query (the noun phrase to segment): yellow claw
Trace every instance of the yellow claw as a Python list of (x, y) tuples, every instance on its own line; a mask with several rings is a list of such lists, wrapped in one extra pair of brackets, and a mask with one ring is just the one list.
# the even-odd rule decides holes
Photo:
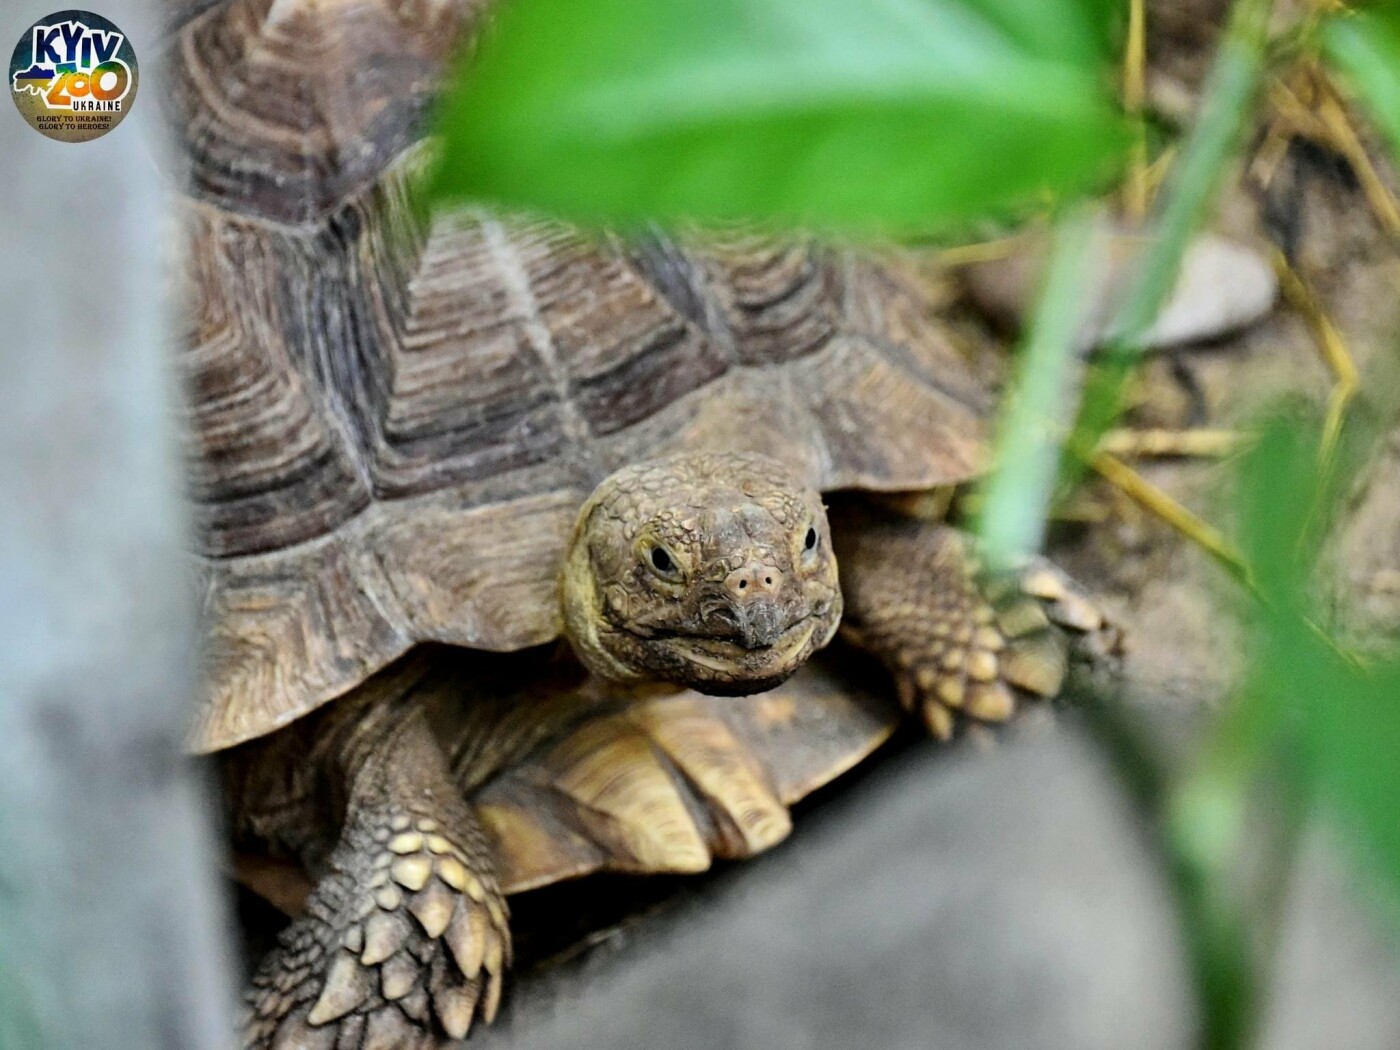
[(408, 906), (430, 938), (437, 939), (447, 928), (451, 920), (455, 903), (455, 895), (441, 882), (433, 879), (426, 888), (411, 899)]
[(464, 1040), (469, 1033), (475, 1010), (478, 991), (474, 985), (469, 984), (461, 986), (446, 985), (434, 991), (433, 999), (438, 1018), (449, 1037), (455, 1040)]
[(972, 691), (966, 703), (967, 714), (984, 721), (1002, 722), (1010, 718), (1015, 709), (1015, 701), (1009, 689), (999, 681), (976, 686)]
[(402, 998), (412, 990), (419, 973), (419, 967), (405, 954), (388, 959), (381, 968), (381, 990), (385, 1000), (394, 1001)]
[(990, 682), (996, 678), (998, 671), (998, 663), (996, 658), (992, 653), (982, 650), (977, 650), (968, 655), (966, 667), (968, 677), (974, 681), (981, 682)]
[(948, 709), (937, 703), (924, 703), (922, 710), (923, 720), (931, 736), (940, 741), (946, 741), (951, 739), (953, 730), (953, 716)]
[(485, 1002), (483, 1008), (483, 1015), (487, 1024), (493, 1023), (498, 1011), (502, 992), (503, 980), (500, 975), (488, 977)]
[(423, 888), (432, 872), (432, 862), (425, 856), (411, 856), (396, 860), (390, 868), (391, 875), (395, 881), (408, 890), (415, 892)]
[(469, 980), (476, 979), (484, 962), (486, 940), (488, 933), (485, 919), (477, 908), (459, 909), (443, 938), (463, 975)]
[(459, 891), (465, 891), (471, 875), (467, 868), (453, 856), (445, 856), (438, 859), (436, 866), (438, 876), (451, 887)]
[(936, 696), (942, 703), (951, 708), (960, 707), (964, 701), (965, 693), (964, 682), (959, 678), (947, 677), (937, 683)]
[(311, 1026), (321, 1026), (346, 1015), (362, 1003), (370, 992), (369, 974), (352, 954), (342, 953), (337, 956), (328, 973), (323, 991), (306, 1019)]
[(360, 956), (360, 963), (365, 966), (372, 966), (383, 962), (395, 954), (404, 944), (407, 932), (404, 923), (387, 913), (379, 913), (370, 917), (366, 922), (365, 947)]

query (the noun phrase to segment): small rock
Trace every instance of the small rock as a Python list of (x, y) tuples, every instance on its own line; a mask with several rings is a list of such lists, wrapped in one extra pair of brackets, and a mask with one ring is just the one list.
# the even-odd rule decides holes
[[(1259, 253), (1215, 234), (1200, 234), (1187, 249), (1176, 287), (1144, 340), (1150, 350), (1216, 339), (1248, 327), (1269, 314), (1278, 295), (1278, 282), (1272, 267)], [(994, 320), (1017, 332), (1033, 307), (1049, 239), (1041, 235), (1026, 239), (1025, 246), (1013, 256), (968, 265), (962, 272), (971, 300)], [(1126, 288), (1134, 258), (1147, 242), (1144, 237), (1104, 223), (1091, 241), (1091, 291), (1083, 305), (1078, 347), (1086, 353), (1107, 341), (1112, 315)]]

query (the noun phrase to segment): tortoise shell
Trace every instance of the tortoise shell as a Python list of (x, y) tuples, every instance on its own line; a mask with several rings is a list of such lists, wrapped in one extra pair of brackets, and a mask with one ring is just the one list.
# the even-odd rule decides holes
[(169, 37), (170, 104), (186, 150), (191, 320), (180, 361), (188, 395), (187, 442), (206, 620), (208, 692), (193, 737), (197, 750), (217, 750), (270, 732), (350, 689), (421, 641), (512, 651), (559, 635), (557, 574), (576, 511), (598, 481), (625, 463), (676, 450), (758, 450), (788, 462), (819, 489), (913, 490), (967, 479), (981, 466), (993, 370), (956, 347), (933, 319), (926, 289), (902, 263), (807, 241), (780, 243), (743, 233), (700, 239), (587, 235), (558, 223), (469, 209), (423, 221), (409, 197), (428, 102), (455, 42), (469, 40), (483, 5), (459, 0), (186, 0)]

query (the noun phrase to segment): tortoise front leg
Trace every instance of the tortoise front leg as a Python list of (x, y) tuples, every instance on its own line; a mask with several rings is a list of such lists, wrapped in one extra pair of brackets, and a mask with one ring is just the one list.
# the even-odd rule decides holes
[(1024, 698), (1056, 696), (1063, 684), (1072, 634), (1103, 634), (1104, 618), (1082, 591), (1050, 563), (1037, 558), (1015, 574), (995, 579), (985, 578), (973, 553), (973, 539), (948, 526), (905, 518), (873, 508), (848, 508), (833, 517), (833, 531), (844, 599), (843, 636), (880, 658), (893, 675), (902, 705), (920, 714), (929, 731), (940, 739), (950, 739), (959, 720), (998, 724), (1011, 718)]
[(454, 784), (421, 709), (399, 711), (394, 721), (366, 717), (336, 744), (335, 768), (342, 775), (346, 810), (339, 840), (302, 916), (281, 935), (278, 946), (259, 966), (248, 992), (243, 1045), (248, 1048), (295, 1047), (306, 1050), (434, 1047), (441, 1035), (463, 1039), (477, 1014), (493, 1019), (510, 950), (506, 908), (496, 882), (485, 837)]

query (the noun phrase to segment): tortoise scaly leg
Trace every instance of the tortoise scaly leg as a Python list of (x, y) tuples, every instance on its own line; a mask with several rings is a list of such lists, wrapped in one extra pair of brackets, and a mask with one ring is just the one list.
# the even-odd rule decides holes
[(901, 704), (921, 717), (931, 735), (949, 740), (960, 720), (973, 723), (1002, 723), (1011, 718), (1025, 698), (1056, 696), (1064, 682), (1072, 634), (1095, 635), (1106, 648), (1112, 632), (1088, 596), (1049, 563), (1037, 558), (1011, 577), (984, 580), (972, 551), (972, 539), (948, 526), (870, 514), (846, 514), (833, 529), (845, 603), (844, 636), (879, 657), (894, 676)]
[(279, 945), (260, 965), (247, 992), (243, 1046), (257, 1050), (428, 1050), (443, 1036), (464, 1038), (477, 1015), (491, 1021), (499, 1002), (502, 974), (511, 954), (506, 908), (496, 881), (485, 836), (453, 783), (444, 758), (420, 710), (399, 711), (395, 720), (366, 718), (336, 756), (343, 776), (346, 811), (339, 842), (301, 917), (280, 936)]

